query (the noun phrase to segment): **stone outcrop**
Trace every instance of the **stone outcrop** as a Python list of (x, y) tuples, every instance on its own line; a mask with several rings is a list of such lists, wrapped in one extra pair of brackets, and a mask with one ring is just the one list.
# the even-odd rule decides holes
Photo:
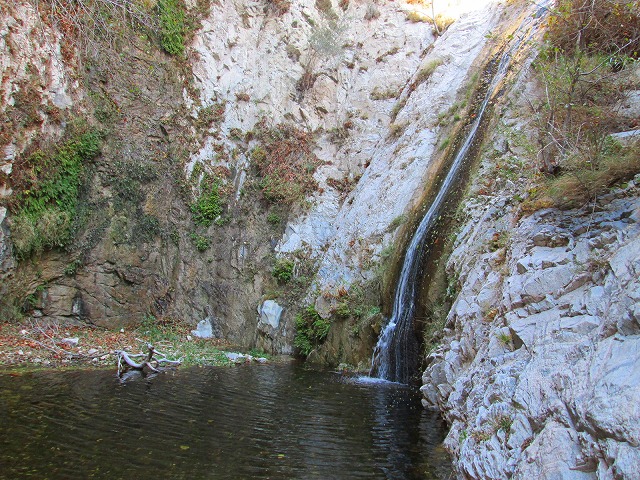
[[(371, 278), (384, 250), (397, 241), (404, 220), (423, 193), (443, 127), (441, 121), (469, 79), (500, 20), (501, 5), (485, 7), (462, 1), (451, 26), (438, 38), (430, 21), (410, 22), (407, 14), (424, 6), (402, 2), (292, 2), (287, 12), (274, 12), (267, 2), (214, 2), (187, 51), (191, 72), (182, 70), (143, 36), (136, 36), (115, 55), (97, 49), (88, 65), (73, 64), (74, 50), (62, 45), (54, 24), (41, 28), (48, 41), (39, 44), (28, 37), (39, 17), (25, 0), (3, 18), (3, 41), (13, 40), (23, 46), (1, 60), (13, 86), (4, 86), (4, 108), (23, 77), (41, 85), (34, 131), (60, 136), (48, 115), (53, 107), (91, 117), (94, 106), (111, 128), (84, 199), (95, 210), (69, 250), (45, 252), (36, 262), (15, 264), (9, 246), (11, 215), (2, 223), (0, 241), (2, 285), (19, 310), (27, 296), (34, 315), (56, 321), (85, 322), (117, 328), (134, 324), (150, 312), (195, 322), (209, 315), (224, 338), (244, 346), (259, 343), (269, 351), (292, 352), (295, 308), (278, 298), (285, 310), (276, 326), (262, 324), (256, 310), (274, 283), (270, 273), (272, 255), (289, 255), (302, 249), (318, 264), (316, 282), (302, 301), (308, 304)], [(287, 225), (276, 231), (265, 222), (265, 211), (250, 194), (249, 142), (243, 140), (263, 116), (273, 124), (288, 122), (315, 133), (315, 153), (325, 164), (314, 174), (320, 188), (308, 201), (309, 208), (292, 211)], [(211, 168), (226, 167), (231, 188), (228, 225), (195, 231), (179, 170), (184, 166), (187, 182), (197, 161)], [(226, 105), (224, 117), (209, 125), (199, 114), (222, 102)], [(7, 174), (29, 135), (19, 146), (8, 146), (1, 166)], [(196, 232), (217, 248), (197, 252), (192, 235)], [(26, 68), (28, 57), (49, 59), (35, 69)], [(299, 83), (306, 73), (312, 73), (314, 82)], [(338, 323), (345, 332), (354, 328), (347, 321)], [(330, 301), (322, 313), (327, 315), (335, 305)]]
[[(248, 4), (241, 1), (216, 3), (192, 45), (200, 60), (193, 65), (203, 105), (224, 101), (230, 107), (220, 130), (250, 131), (264, 114), (274, 124), (287, 120), (317, 133), (317, 156), (326, 163), (315, 175), (322, 189), (312, 197), (309, 210), (293, 216), (275, 250), (282, 255), (306, 247), (320, 263), (316, 281), (322, 291), (330, 292), (372, 276), (372, 266), (381, 260), (381, 251), (395, 242), (403, 216), (410, 212), (422, 194), (441, 131), (440, 121), (466, 83), (488, 40), (486, 34), (500, 24), (500, 7), (460, 2), (453, 23), (441, 37), (434, 36), (431, 22), (410, 22), (406, 16), (417, 4), (348, 2), (344, 11), (333, 1), (331, 13), (319, 10), (314, 0), (292, 1), (290, 10), (280, 16), (264, 12), (261, 4)], [(190, 162), (189, 170), (197, 160), (238, 169), (248, 169), (248, 160), (242, 156), (234, 163), (217, 160), (213, 148), (217, 140), (212, 135)], [(311, 69), (316, 81), (302, 93), (296, 88), (306, 69)], [(342, 193), (332, 180), (352, 186)], [(320, 48), (318, 37), (338, 48)], [(374, 7), (378, 16), (366, 15)], [(237, 181), (238, 191), (244, 185)]]
[[(457, 294), (446, 319), (444, 342), (428, 356), (422, 389), (425, 406), (440, 410), (452, 427), (445, 441), (460, 478), (574, 479), (637, 478), (640, 465), (640, 410), (637, 405), (640, 389), (640, 177), (599, 198), (596, 205), (568, 211), (545, 209), (523, 217), (516, 193), (526, 191), (526, 171), (509, 165), (507, 158), (526, 158), (523, 139), (514, 142), (514, 133), (528, 123), (521, 118), (510, 118), (514, 111), (503, 111), (503, 119), (494, 133), (492, 147), (502, 166), (496, 168), (486, 157), (462, 211), (466, 216), (447, 264), (448, 275)], [(486, 195), (482, 182), (493, 181), (494, 191)], [(519, 83), (521, 92), (530, 93), (531, 84)], [(515, 168), (515, 180), (505, 170)], [(514, 93), (516, 106), (523, 99)], [(505, 149), (505, 137), (510, 138), (509, 149)]]

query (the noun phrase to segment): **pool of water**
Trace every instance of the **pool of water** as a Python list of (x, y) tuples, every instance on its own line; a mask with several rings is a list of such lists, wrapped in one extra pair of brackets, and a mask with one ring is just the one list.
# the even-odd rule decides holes
[(361, 380), (326, 371), (313, 371), (291, 364), (227, 368), (182, 368), (151, 377), (135, 377), (122, 381), (111, 371), (38, 372), (22, 374), (0, 374), (0, 478), (75, 479), (102, 478), (121, 479), (405, 479), (446, 478), (450, 470), (448, 458), (440, 445), (445, 433), (444, 426), (437, 416), (423, 410), (415, 391), (402, 385)]

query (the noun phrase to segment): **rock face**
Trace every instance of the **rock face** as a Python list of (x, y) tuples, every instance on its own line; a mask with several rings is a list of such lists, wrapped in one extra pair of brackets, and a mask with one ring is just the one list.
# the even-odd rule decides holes
[[(464, 209), (468, 217), (456, 239), (455, 248), (447, 263), (448, 275), (455, 280), (458, 293), (447, 318), (444, 343), (428, 356), (422, 390), (426, 407), (440, 409), (452, 426), (444, 444), (452, 452), (459, 478), (472, 479), (488, 478), (553, 479), (638, 478), (640, 463), (640, 345), (640, 178), (600, 198), (597, 207), (565, 211), (544, 209), (522, 219), (513, 196), (519, 187), (512, 181), (500, 183), (500, 172), (496, 174), (500, 188), (490, 196), (477, 195), (467, 200)], [(496, 175), (483, 164), (478, 178)], [(522, 124), (507, 117), (504, 122), (517, 130)], [(494, 144), (499, 149), (505, 139), (497, 133)]]
[[(383, 255), (398, 240), (404, 219), (416, 205), (427, 184), (445, 117), (453, 122), (452, 104), (462, 93), (489, 42), (488, 32), (499, 28), (502, 5), (483, 7), (468, 1), (458, 1), (453, 24), (438, 38), (428, 21), (411, 22), (408, 17), (413, 10), (425, 8), (414, 2), (291, 2), (288, 11), (273, 11), (273, 2), (247, 1), (214, 2), (187, 50), (191, 71), (182, 68), (142, 35), (136, 35), (112, 56), (109, 49), (93, 49), (97, 57), (80, 66), (54, 25), (42, 25), (30, 3), (25, 0), (3, 13), (0, 29), (18, 46), (1, 60), (8, 84), (3, 84), (3, 109), (20, 97), (22, 79), (39, 85), (32, 125), (18, 142), (8, 142), (0, 165), (7, 176), (34, 135), (57, 139), (65, 128), (49, 114), (57, 109), (85, 116), (109, 130), (82, 202), (91, 210), (73, 244), (65, 250), (46, 251), (33, 262), (16, 262), (11, 251), (11, 215), (0, 209), (0, 293), (12, 300), (11, 307), (51, 321), (85, 322), (112, 328), (133, 325), (150, 312), (192, 322), (210, 316), (223, 337), (235, 343), (282, 353), (292, 352), (295, 310), (302, 305), (277, 298), (285, 308), (276, 328), (259, 321), (256, 309), (266, 294), (277, 287), (270, 273), (273, 257), (303, 251), (317, 266), (296, 302), (307, 305), (327, 299), (322, 315), (330, 315), (337, 292), (370, 279)], [(304, 207), (293, 211), (281, 229), (268, 225), (249, 165), (250, 133), (264, 116), (272, 125), (286, 121), (314, 134), (315, 153), (324, 163), (314, 175), (320, 187)], [(228, 225), (203, 227), (192, 222), (188, 184), (197, 163), (229, 173)], [(350, 321), (337, 321), (332, 350), (339, 353), (354, 342), (356, 348), (370, 343), (370, 324), (361, 342)], [(207, 124), (203, 111), (224, 103), (225, 116)], [(42, 30), (48, 41), (38, 43), (29, 37), (30, 30)], [(196, 250), (194, 238), (207, 241), (216, 248)], [(3, 203), (12, 193), (5, 189), (1, 193)], [(308, 73), (314, 81), (301, 82)], [(42, 58), (31, 67), (28, 60)]]
[(267, 300), (259, 307), (258, 311), (260, 318), (259, 323), (265, 326), (269, 326), (274, 329), (278, 328), (283, 309), (278, 303), (272, 300)]
[[(441, 37), (434, 36), (430, 22), (410, 22), (407, 17), (414, 4), (343, 2), (345, 10), (332, 1), (329, 10), (321, 10), (313, 0), (292, 1), (290, 9), (281, 15), (265, 12), (261, 4), (237, 1), (216, 3), (193, 44), (200, 60), (193, 66), (204, 106), (220, 100), (232, 106), (220, 129), (248, 131), (266, 114), (274, 125), (285, 120), (317, 132), (317, 156), (327, 163), (315, 174), (322, 190), (310, 199), (310, 209), (292, 218), (275, 248), (280, 255), (307, 248), (319, 262), (317, 285), (326, 292), (372, 276), (371, 266), (379, 262), (381, 250), (395, 242), (401, 217), (412, 210), (422, 193), (441, 129), (439, 118), (454, 102), (458, 92), (466, 83), (472, 66), (487, 42), (486, 33), (499, 25), (499, 7), (475, 5), (471, 2), (458, 2), (457, 19)], [(215, 138), (209, 137), (201, 151), (192, 157), (189, 170), (197, 160), (239, 169), (248, 169), (248, 161), (242, 157), (232, 165), (215, 159)], [(298, 81), (309, 68), (316, 80), (301, 93)], [(339, 190), (336, 181), (352, 186), (345, 192)]]

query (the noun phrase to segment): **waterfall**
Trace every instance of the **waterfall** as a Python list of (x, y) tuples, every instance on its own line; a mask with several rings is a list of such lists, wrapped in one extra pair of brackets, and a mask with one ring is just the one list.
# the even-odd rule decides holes
[(502, 85), (514, 57), (534, 34), (547, 9), (548, 1), (535, 5), (536, 11), (532, 14), (528, 14), (514, 33), (511, 42), (500, 56), (499, 61), (470, 129), (451, 163), (445, 178), (435, 198), (417, 228), (406, 251), (395, 294), (392, 315), (388, 323), (381, 333), (374, 351), (370, 376), (407, 384), (417, 365), (419, 345), (414, 332), (413, 321), (415, 310), (415, 299), (421, 262), (427, 248), (426, 241), (440, 215), (452, 188), (457, 182), (461, 167), (467, 159), (472, 145), (482, 138), (476, 138), (484, 118), (485, 111), (491, 100)]

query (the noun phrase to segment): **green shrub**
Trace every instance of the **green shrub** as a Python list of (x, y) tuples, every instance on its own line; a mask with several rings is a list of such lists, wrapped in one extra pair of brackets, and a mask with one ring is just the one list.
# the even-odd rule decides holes
[(208, 227), (209, 226), (220, 217), (223, 211), (222, 199), (220, 193), (220, 181), (214, 181), (204, 189), (206, 190), (201, 193), (195, 202), (191, 204), (190, 208), (195, 223), (199, 225)]
[(270, 212), (267, 216), (267, 222), (272, 225), (277, 226), (281, 224), (282, 220), (279, 214), (278, 214), (274, 212)]
[(183, 55), (185, 48), (185, 14), (181, 0), (159, 0), (158, 5), (160, 16), (160, 31), (162, 48), (168, 53), (172, 55)]
[(322, 318), (317, 312), (313, 305), (309, 305), (296, 315), (295, 324), (296, 322), (296, 335), (294, 341), (294, 345), (304, 357), (308, 356), (313, 350), (323, 343), (327, 336), (331, 325), (329, 321)]
[(191, 232), (190, 237), (194, 245), (198, 251), (202, 252), (207, 250), (210, 246), (210, 240), (205, 237)]
[(71, 240), (71, 227), (76, 216), (79, 190), (84, 178), (84, 163), (94, 158), (100, 151), (100, 137), (96, 132), (90, 131), (79, 135), (63, 144), (50, 154), (39, 151), (30, 156), (23, 162), (19, 162), (12, 178), (12, 188), (16, 192), (10, 204), (10, 208), (13, 214), (12, 227), (12, 237), (17, 256), (24, 259), (47, 248), (64, 246)]
[(285, 258), (277, 259), (272, 271), (272, 276), (276, 278), (278, 282), (285, 283), (289, 281), (292, 277), (295, 264), (292, 260)]

